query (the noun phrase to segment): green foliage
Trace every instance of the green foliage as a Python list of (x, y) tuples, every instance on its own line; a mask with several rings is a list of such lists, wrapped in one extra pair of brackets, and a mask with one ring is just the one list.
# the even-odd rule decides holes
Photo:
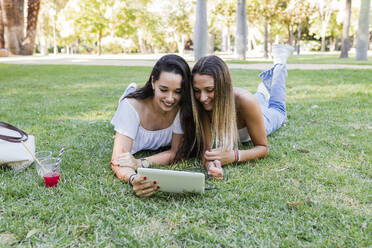
[[(5, 237), (12, 237), (12, 245), (22, 247), (255, 247), (369, 247), (371, 243), (371, 179), (370, 160), (372, 156), (371, 137), (371, 70), (328, 70), (308, 71), (290, 70), (287, 82), (288, 112), (288, 122), (269, 138), (270, 154), (264, 159), (224, 167), (224, 181), (207, 180), (207, 186), (218, 188), (201, 195), (182, 194), (178, 195), (161, 193), (149, 199), (141, 199), (134, 196), (129, 186), (119, 181), (113, 174), (109, 166), (112, 148), (114, 131), (110, 122), (117, 105), (117, 100), (127, 85), (134, 81), (142, 85), (146, 80), (151, 68), (147, 67), (73, 66), (29, 66), (0, 64), (0, 119), (11, 123), (36, 136), (37, 150), (53, 150), (55, 156), (62, 145), (66, 145), (66, 151), (61, 164), (62, 172), (58, 188), (46, 188), (33, 166), (20, 173), (0, 167), (0, 246), (4, 246)], [(259, 81), (258, 71), (246, 70), (231, 70), (234, 85), (254, 92)], [(190, 160), (171, 168), (200, 170), (200, 161)], [(307, 149), (310, 153), (301, 153), (299, 149)], [(251, 147), (249, 143), (241, 147)]]

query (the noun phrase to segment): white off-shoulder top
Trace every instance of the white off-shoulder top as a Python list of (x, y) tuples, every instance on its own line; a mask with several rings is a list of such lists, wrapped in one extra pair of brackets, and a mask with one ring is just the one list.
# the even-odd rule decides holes
[(121, 100), (115, 113), (113, 119), (112, 117), (111, 123), (114, 127), (115, 131), (132, 139), (133, 143), (132, 147), (131, 154), (133, 154), (141, 150), (156, 150), (164, 146), (169, 146), (171, 143), (173, 133), (179, 134), (183, 134), (183, 132), (180, 121), (180, 116), (179, 110), (172, 124), (167, 128), (153, 131), (143, 128), (140, 123), (140, 119), (138, 114), (135, 109), (125, 97), (123, 100)]

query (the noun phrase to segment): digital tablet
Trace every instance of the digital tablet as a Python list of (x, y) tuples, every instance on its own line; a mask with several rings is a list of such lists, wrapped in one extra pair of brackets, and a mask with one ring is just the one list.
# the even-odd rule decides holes
[(189, 192), (198, 193), (204, 193), (205, 185), (205, 176), (203, 173), (193, 172), (180, 171), (168, 170), (157, 169), (145, 168), (138, 168), (137, 171), (138, 175), (146, 176), (149, 181), (156, 180), (160, 187), (159, 191), (175, 193)]

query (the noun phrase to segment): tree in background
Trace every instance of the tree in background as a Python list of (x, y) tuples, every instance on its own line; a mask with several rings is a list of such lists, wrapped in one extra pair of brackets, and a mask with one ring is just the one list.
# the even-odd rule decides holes
[(214, 3), (216, 4), (211, 8), (210, 15), (211, 22), (209, 30), (210, 30), (217, 34), (221, 34), (221, 51), (226, 52), (231, 52), (231, 42), (232, 28), (236, 21), (236, 7), (235, 0), (220, 0)]
[[(54, 33), (59, 40), (63, 39), (58, 31), (57, 19), (61, 17), (61, 12), (65, 7), (69, 0), (50, 0), (48, 1), (41, 1), (38, 22), (38, 30), (37, 34), (38, 34), (36, 38), (39, 45), (39, 48), (42, 55), (48, 54), (48, 50), (49, 44), (54, 44)], [(59, 31), (63, 32), (60, 28)], [(63, 17), (63, 12), (62, 15)]]
[(356, 60), (368, 60), (368, 56), (369, 34), (370, 12), (370, 0), (361, 0), (361, 3), (359, 15), (358, 30), (357, 34), (356, 51)]
[[(301, 27), (302, 23), (306, 20), (307, 15), (313, 11), (312, 7), (309, 2), (301, 0), (292, 0), (288, 1), (283, 1), (279, 3), (279, 8), (280, 12), (279, 17), (279, 21), (287, 28), (288, 36), (288, 44), (292, 46), (297, 45), (297, 54), (301, 53), (300, 52), (300, 46), (299, 46), (301, 38)], [(294, 36), (297, 31), (297, 38)]]
[(246, 56), (247, 42), (247, 24), (246, 5), (246, 1), (244, 0), (238, 0), (237, 4), (236, 19), (236, 26), (235, 47), (235, 55), (238, 59), (245, 60)]
[(350, 48), (350, 41), (349, 32), (350, 28), (351, 10), (351, 0), (346, 0), (345, 10), (343, 26), (342, 41), (340, 58), (348, 58), (348, 52)]
[[(10, 54), (19, 55), (32, 55), (34, 50), (35, 39), (38, 17), (40, 6), (40, 0), (28, 0), (25, 5), (24, 0), (0, 0), (1, 12), (0, 16), (2, 17), (0, 21), (0, 33), (1, 39), (0, 45), (2, 45), (9, 50)], [(24, 9), (27, 5), (27, 23), (26, 32), (24, 32)]]
[(328, 37), (329, 43), (329, 51), (335, 51), (337, 48), (339, 51), (339, 43), (338, 41), (342, 35), (342, 23), (339, 19), (338, 17), (340, 13), (340, 10), (335, 10), (331, 15), (326, 34), (326, 37)]
[[(272, 13), (274, 12), (276, 5), (274, 1), (264, 0), (265, 1), (256, 0), (252, 0), (247, 3), (247, 11), (246, 9), (248, 24), (252, 26), (264, 27), (264, 57), (267, 58), (269, 52), (268, 48), (269, 38), (269, 26), (271, 26), (273, 19)], [(249, 30), (249, 36), (248, 49), (250, 49), (252, 36)], [(249, 29), (252, 30), (252, 28)]]
[(196, 61), (207, 54), (208, 33), (207, 28), (208, 28), (207, 21), (207, 0), (197, 0), (196, 13), (196, 18), (194, 30), (194, 55)]
[(186, 40), (192, 32), (192, 27), (190, 17), (192, 15), (193, 11), (192, 5), (188, 1), (184, 0), (173, 0), (172, 2), (168, 2), (168, 9), (169, 11), (167, 15), (165, 15), (165, 22), (171, 27), (174, 38), (177, 43), (178, 51), (182, 56), (183, 54)]
[(311, 1), (313, 6), (317, 11), (312, 15), (312, 24), (316, 24), (319, 20), (320, 22), (320, 31), (316, 26), (314, 32), (318, 34), (320, 34), (319, 35), (321, 39), (321, 52), (324, 52), (326, 49), (326, 35), (328, 26), (332, 13), (336, 10), (338, 5), (339, 5), (339, 0), (313, 0)]

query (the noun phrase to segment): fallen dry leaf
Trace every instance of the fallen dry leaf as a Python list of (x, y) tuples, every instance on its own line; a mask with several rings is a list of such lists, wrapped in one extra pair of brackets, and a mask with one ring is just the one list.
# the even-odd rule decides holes
[(39, 232), (42, 232), (42, 230), (38, 229), (33, 229), (31, 230), (27, 233), (26, 238), (29, 238), (35, 234)]
[(17, 240), (17, 239), (16, 235), (9, 233), (2, 233), (4, 234), (0, 234), (0, 244), (6, 245), (10, 245), (14, 244)]
[(305, 203), (303, 202), (305, 201), (300, 201), (296, 202), (288, 202), (286, 203), (290, 206), (297, 206)]
[(367, 225), (366, 221), (364, 221), (361, 226), (362, 231), (364, 232), (367, 226)]
[(309, 150), (305, 149), (298, 149), (299, 152), (304, 153), (309, 153)]
[(81, 225), (77, 227), (84, 229), (88, 229), (90, 227), (88, 225), (84, 224)]
[(297, 179), (292, 179), (292, 183), (297, 187), (299, 187), (300, 183)]
[(360, 130), (361, 128), (361, 126), (357, 124), (354, 124), (353, 127), (355, 130)]

